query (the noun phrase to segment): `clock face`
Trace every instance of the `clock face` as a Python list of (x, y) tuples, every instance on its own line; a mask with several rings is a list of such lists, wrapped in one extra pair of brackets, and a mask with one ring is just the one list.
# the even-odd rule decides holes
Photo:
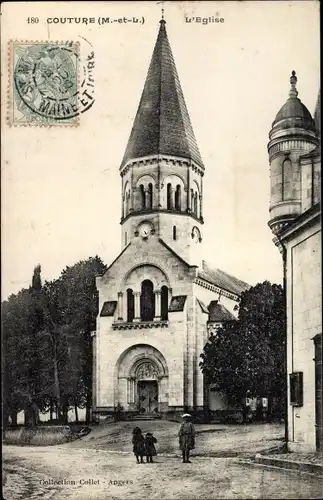
[(152, 234), (153, 227), (152, 226), (150, 223), (144, 223), (140, 225), (139, 232), (140, 236), (145, 239), (148, 238), (149, 235)]
[(192, 234), (191, 235), (194, 242), (197, 243), (201, 241), (201, 235), (199, 230), (195, 225), (192, 230)]

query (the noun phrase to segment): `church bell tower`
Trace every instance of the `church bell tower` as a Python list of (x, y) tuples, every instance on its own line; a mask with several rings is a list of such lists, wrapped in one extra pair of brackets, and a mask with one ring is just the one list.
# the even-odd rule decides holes
[(203, 217), (203, 185), (204, 167), (191, 124), (166, 31), (166, 22), (162, 18), (158, 35), (135, 120), (120, 168), (122, 204), (121, 224), (122, 228), (122, 249), (139, 236), (144, 241), (149, 238), (160, 238), (189, 264), (197, 264), (196, 259), (201, 252)]

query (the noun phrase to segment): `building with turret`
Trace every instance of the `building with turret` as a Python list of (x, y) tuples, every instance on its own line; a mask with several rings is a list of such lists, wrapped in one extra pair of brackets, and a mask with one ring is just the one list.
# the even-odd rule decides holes
[(268, 148), (270, 168), (270, 215), (269, 226), (274, 234), (274, 242), (282, 253), (284, 268), (284, 282), (286, 294), (287, 324), (287, 379), (288, 389), (287, 422), (288, 446), (291, 451), (309, 451), (322, 450), (323, 443), (322, 374), (322, 312), (321, 308), (322, 296), (321, 271), (321, 196), (320, 190), (321, 168), (321, 157), (320, 138), (321, 134), (320, 111), (320, 94), (319, 94), (313, 120), (310, 112), (298, 97), (296, 74), (293, 70), (290, 80), (289, 97), (276, 116), (269, 134)]
[(208, 329), (215, 328), (224, 321), (234, 319), (241, 293), (250, 287), (246, 283), (218, 269), (213, 269), (202, 260), (204, 215), (203, 208), (203, 184), (205, 169), (195, 137), (166, 32), (166, 22), (162, 19), (146, 80), (128, 143), (120, 166), (121, 188), (121, 252), (103, 276), (97, 278), (97, 288), (99, 292), (99, 315), (93, 341), (93, 413), (99, 417), (112, 414), (120, 407), (128, 414), (157, 414), (163, 417), (171, 416), (185, 410), (198, 414), (208, 408), (219, 410), (223, 402), (205, 386), (199, 365), (201, 353), (208, 338)]

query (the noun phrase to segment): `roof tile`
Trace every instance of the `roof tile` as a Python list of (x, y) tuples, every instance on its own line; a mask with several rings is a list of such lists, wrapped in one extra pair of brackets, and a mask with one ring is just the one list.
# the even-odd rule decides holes
[(128, 160), (156, 154), (163, 154), (191, 159), (203, 167), (203, 162), (196, 141), (187, 109), (166, 31), (165, 23), (162, 19), (161, 24), (138, 109), (122, 163), (123, 166)]

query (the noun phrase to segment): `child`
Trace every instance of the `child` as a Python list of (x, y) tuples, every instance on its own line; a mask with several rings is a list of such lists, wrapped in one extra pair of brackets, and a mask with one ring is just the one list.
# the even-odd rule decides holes
[(154, 443), (157, 443), (157, 439), (154, 437), (152, 433), (148, 432), (145, 437), (145, 445), (146, 453), (147, 463), (153, 463), (153, 459), (152, 457), (157, 455), (156, 449), (154, 445)]
[[(132, 443), (133, 445), (133, 451), (136, 457), (137, 463), (142, 463), (144, 463), (143, 458), (145, 454), (145, 440), (141, 430), (139, 427), (135, 427), (133, 431)], [(140, 458), (140, 462), (139, 461), (139, 456)]]

